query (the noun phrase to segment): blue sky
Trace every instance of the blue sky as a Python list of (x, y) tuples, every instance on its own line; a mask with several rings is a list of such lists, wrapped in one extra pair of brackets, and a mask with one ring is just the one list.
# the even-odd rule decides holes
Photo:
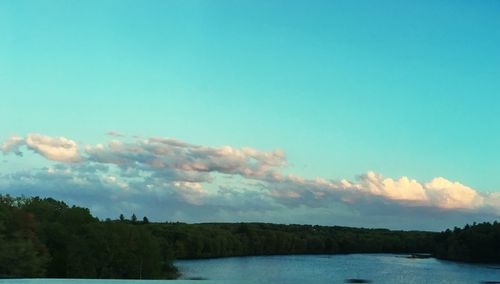
[[(65, 137), (77, 143), (83, 159), (98, 163), (84, 150), (87, 145), (105, 144), (115, 138), (104, 135), (110, 130), (127, 134), (128, 143), (134, 143), (133, 134), (143, 138), (166, 137), (217, 149), (225, 145), (238, 149), (249, 147), (265, 153), (280, 149), (286, 154), (286, 163), (279, 166), (279, 172), (307, 179), (354, 180), (371, 172), (395, 179), (405, 176), (424, 184), (439, 176), (466, 186), (481, 194), (500, 191), (499, 159), (500, 125), (498, 120), (500, 61), (500, 3), (496, 1), (421, 1), (413, 3), (395, 1), (0, 1), (0, 140), (7, 141), (14, 133), (23, 138), (26, 154), (21, 158), (5, 150), (0, 173), (11, 176), (3, 191), (15, 193), (16, 172), (35, 172), (62, 159), (47, 158), (47, 151), (27, 142), (28, 135), (37, 133), (49, 137)], [(305, 206), (300, 222), (314, 222), (316, 215), (329, 216), (341, 212), (323, 212)], [(204, 181), (204, 188), (215, 190), (223, 185), (217, 178), (214, 182)], [(353, 214), (364, 215), (355, 205), (345, 209)], [(417, 225), (420, 214), (408, 216)], [(259, 218), (242, 213), (241, 220)], [(41, 187), (33, 193), (52, 194)], [(278, 215), (287, 216), (286, 207), (280, 209)], [(187, 220), (198, 221), (194, 212)], [(364, 224), (353, 219), (346, 224)], [(78, 203), (79, 199), (71, 195), (70, 201)], [(228, 186), (242, 187), (239, 181)], [(249, 177), (235, 173), (236, 179)], [(229, 174), (215, 170), (214, 175)], [(284, 217), (275, 221), (291, 221)]]

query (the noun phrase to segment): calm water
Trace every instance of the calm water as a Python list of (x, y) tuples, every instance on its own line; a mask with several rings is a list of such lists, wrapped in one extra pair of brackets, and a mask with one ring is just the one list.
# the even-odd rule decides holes
[(243, 257), (187, 261), (178, 261), (177, 265), (184, 274), (183, 278), (200, 277), (212, 280), (248, 280), (253, 283), (286, 283), (290, 284), (301, 283), (343, 283), (345, 279), (368, 279), (375, 283), (480, 283), (484, 281), (500, 281), (500, 265), (475, 265), (428, 259), (410, 259), (400, 255), (376, 254), (354, 254), (350, 255), (322, 255)]
[(192, 281), (188, 280), (172, 281), (94, 280), (70, 280), (36, 279), (0, 280), (0, 284), (53, 284), (113, 284), (117, 283), (146, 284), (199, 283), (205, 284), (224, 283), (266, 283), (275, 284), (332, 283), (343, 283), (345, 279), (357, 278), (370, 280), (374, 283), (405, 283), (409, 284), (424, 283), (480, 283), (484, 281), (500, 281), (500, 265), (475, 265), (428, 259), (409, 259), (401, 255), (377, 254), (354, 254), (350, 255), (320, 255), (286, 256), (239, 257), (204, 260), (179, 261), (175, 263), (183, 274), (183, 279), (203, 278), (207, 281)]

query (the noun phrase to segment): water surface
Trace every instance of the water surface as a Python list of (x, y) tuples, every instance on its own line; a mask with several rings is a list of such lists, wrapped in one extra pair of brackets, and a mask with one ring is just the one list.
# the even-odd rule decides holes
[[(182, 273), (181, 280), (98, 280), (76, 279), (24, 279), (0, 280), (0, 284), (115, 284), (119, 283), (132, 284), (165, 284), (182, 283), (221, 284), (238, 283), (261, 284), (268, 283), (272, 284), (335, 283), (342, 283), (347, 279), (365, 279), (370, 280), (374, 283), (405, 283), (409, 284), (446, 283), (480, 283), (488, 281), (500, 281), (500, 265), (469, 264), (438, 260), (433, 258), (423, 259), (411, 259), (402, 255), (380, 254), (353, 254), (349, 255), (307, 255), (273, 256), (239, 257), (199, 260), (182, 260), (175, 263)], [(206, 280), (188, 280), (190, 279), (208, 279)]]
[(302, 283), (342, 283), (347, 279), (368, 279), (375, 283), (407, 283), (411, 284), (428, 283), (480, 283), (484, 281), (500, 281), (500, 265), (483, 265), (469, 264), (438, 260), (433, 258), (423, 259), (411, 259), (402, 255), (380, 254), (352, 254), (348, 255), (307, 255), (239, 257), (203, 260), (178, 261), (176, 265), (180, 268), (184, 278), (200, 277), (212, 280), (225, 280), (229, 281), (246, 280), (255, 283), (285, 283), (289, 284)]

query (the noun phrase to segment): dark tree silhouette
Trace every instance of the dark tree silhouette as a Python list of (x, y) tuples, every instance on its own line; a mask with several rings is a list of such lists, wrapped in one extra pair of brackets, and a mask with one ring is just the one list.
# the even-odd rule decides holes
[(371, 229), (334, 226), (290, 225), (259, 223), (208, 223), (202, 224), (168, 223), (150, 223), (146, 216), (139, 223), (134, 213), (130, 222), (121, 214), (119, 220), (101, 221), (91, 215), (88, 209), (66, 204), (51, 198), (17, 198), (0, 195), (0, 278), (25, 277), (145, 279), (176, 278), (177, 271), (173, 264), (173, 258), (184, 259), (252, 255), (296, 254), (375, 253), (432, 253), (439, 258), (454, 260), (478, 262), (500, 262), (500, 226), (499, 222), (468, 225), (439, 233), (415, 231), (392, 231), (385, 229)]

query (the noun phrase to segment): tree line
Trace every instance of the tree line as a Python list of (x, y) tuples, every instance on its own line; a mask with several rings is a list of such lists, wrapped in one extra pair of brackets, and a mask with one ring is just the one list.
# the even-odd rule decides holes
[(435, 244), (434, 255), (438, 258), (458, 261), (469, 262), (500, 263), (500, 224), (496, 221), (492, 223), (485, 222), (477, 224), (467, 225), (463, 228), (456, 227), (452, 230), (449, 229), (439, 234), (435, 237)]
[(63, 202), (50, 198), (34, 198), (4, 196), (0, 195), (0, 277), (100, 278), (135, 279), (165, 279), (178, 277), (178, 272), (173, 263), (173, 259), (191, 259), (236, 256), (290, 254), (385, 253), (432, 253), (440, 258), (465, 261), (500, 261), (500, 225), (484, 223), (438, 233), (417, 231), (398, 231), (383, 229), (371, 229), (334, 226), (288, 225), (261, 223), (211, 223), (197, 224), (149, 222), (147, 217), (139, 219), (134, 215), (128, 220), (122, 215), (116, 220), (100, 220), (92, 215), (88, 209), (76, 206), (69, 206)]
[(15, 198), (8, 196), (0, 196), (0, 277), (39, 277), (62, 278), (95, 278), (142, 279), (175, 278), (176, 271), (172, 264), (173, 257), (168, 243), (163, 239), (155, 237), (148, 228), (130, 222), (114, 221), (101, 221), (91, 215), (88, 209), (75, 206), (70, 207), (62, 201), (58, 201), (51, 198)]

